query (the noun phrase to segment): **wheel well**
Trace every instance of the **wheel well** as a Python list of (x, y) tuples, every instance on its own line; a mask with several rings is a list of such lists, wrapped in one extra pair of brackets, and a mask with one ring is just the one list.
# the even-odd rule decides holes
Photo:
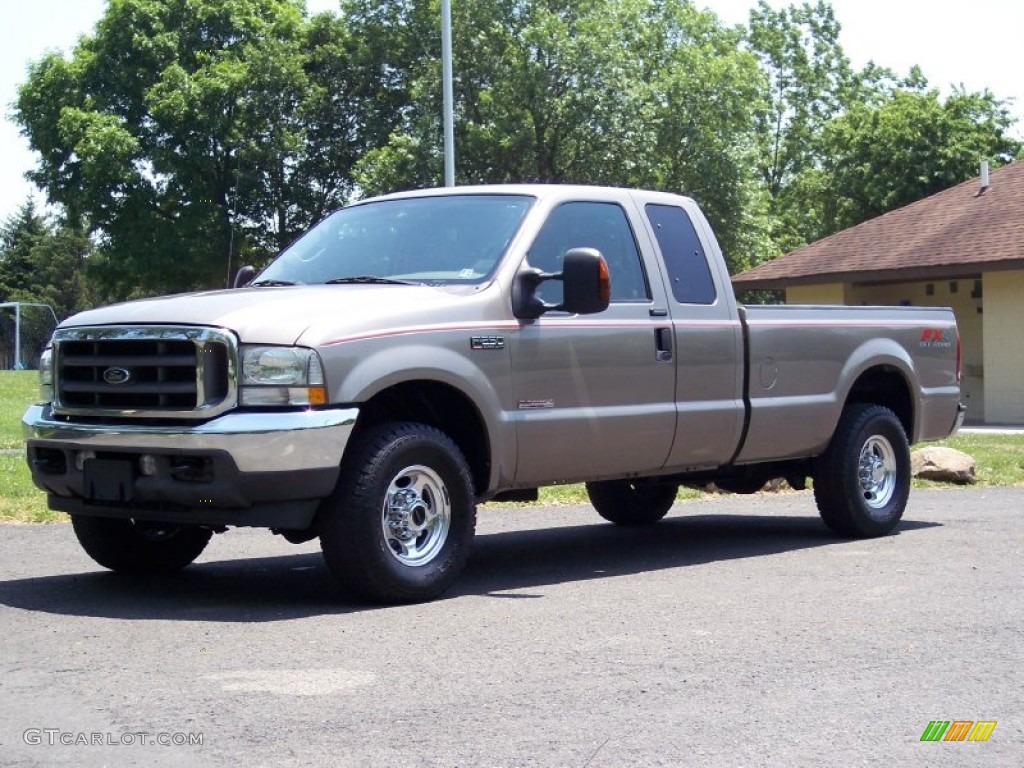
[(451, 386), (435, 381), (411, 381), (393, 386), (378, 393), (361, 406), (356, 432), (380, 423), (396, 421), (411, 421), (429, 425), (441, 430), (457, 444), (468, 462), (477, 494), (488, 488), (491, 465), (491, 457), (487, 432), (484, 422), (474, 403), (463, 393)]
[(899, 370), (890, 366), (878, 366), (863, 373), (854, 384), (847, 398), (847, 404), (857, 402), (881, 405), (891, 409), (900, 421), (909, 441), (914, 440), (914, 413), (910, 387)]

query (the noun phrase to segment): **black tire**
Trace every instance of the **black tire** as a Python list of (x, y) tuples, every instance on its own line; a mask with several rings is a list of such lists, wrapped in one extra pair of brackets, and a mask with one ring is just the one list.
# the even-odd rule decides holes
[(467, 462), (456, 444), (438, 429), (417, 423), (390, 423), (371, 428), (359, 438), (344, 462), (336, 491), (322, 504), (318, 517), (321, 546), (327, 564), (347, 593), (367, 601), (395, 604), (420, 602), (432, 599), (448, 589), (464, 567), (475, 533), (476, 513), (474, 488)]
[(901, 423), (891, 410), (883, 406), (855, 403), (845, 409), (830, 443), (824, 454), (818, 458), (814, 475), (814, 495), (822, 519), (831, 530), (842, 536), (854, 538), (870, 538), (889, 534), (898, 524), (906, 507), (911, 483), (911, 471), (909, 445)]
[(72, 515), (72, 525), (79, 542), (88, 555), (101, 566), (120, 573), (135, 574), (164, 574), (176, 572), (191, 564), (204, 550), (212, 535), (211, 530), (189, 525), (76, 515)]
[(678, 486), (674, 484), (661, 484), (623, 480), (585, 483), (591, 503), (602, 518), (618, 525), (627, 526), (640, 526), (652, 524), (662, 519), (672, 507), (678, 492)]

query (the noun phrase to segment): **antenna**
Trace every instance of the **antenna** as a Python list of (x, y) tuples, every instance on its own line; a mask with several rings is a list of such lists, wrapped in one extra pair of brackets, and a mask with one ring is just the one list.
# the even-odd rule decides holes
[(231, 274), (232, 264), (234, 232), (233, 219), (237, 210), (237, 204), (240, 187), (240, 174), (241, 160), (240, 155), (236, 157), (236, 184), (232, 201), (232, 205), (229, 211), (229, 247), (227, 257), (227, 267), (225, 285), (226, 288), (232, 288), (232, 278)]

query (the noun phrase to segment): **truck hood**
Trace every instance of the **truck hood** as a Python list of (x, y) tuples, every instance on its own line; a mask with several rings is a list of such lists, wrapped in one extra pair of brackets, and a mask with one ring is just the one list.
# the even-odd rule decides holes
[(363, 332), (367, 328), (379, 330), (441, 307), (458, 306), (461, 296), (477, 292), (461, 288), (408, 285), (317, 285), (312, 286), (261, 287), (177, 295), (124, 303), (79, 313), (61, 323), (61, 327), (108, 325), (192, 325), (213, 326), (233, 330), (242, 343), (296, 344), (305, 331), (315, 327), (320, 334)]

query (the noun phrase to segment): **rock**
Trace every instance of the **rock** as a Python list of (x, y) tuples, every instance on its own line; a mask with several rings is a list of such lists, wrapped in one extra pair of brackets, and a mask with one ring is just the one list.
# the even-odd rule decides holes
[(961, 484), (974, 484), (977, 480), (975, 470), (976, 464), (974, 458), (963, 452), (945, 447), (930, 446), (912, 452), (911, 457), (912, 475), (931, 480)]

